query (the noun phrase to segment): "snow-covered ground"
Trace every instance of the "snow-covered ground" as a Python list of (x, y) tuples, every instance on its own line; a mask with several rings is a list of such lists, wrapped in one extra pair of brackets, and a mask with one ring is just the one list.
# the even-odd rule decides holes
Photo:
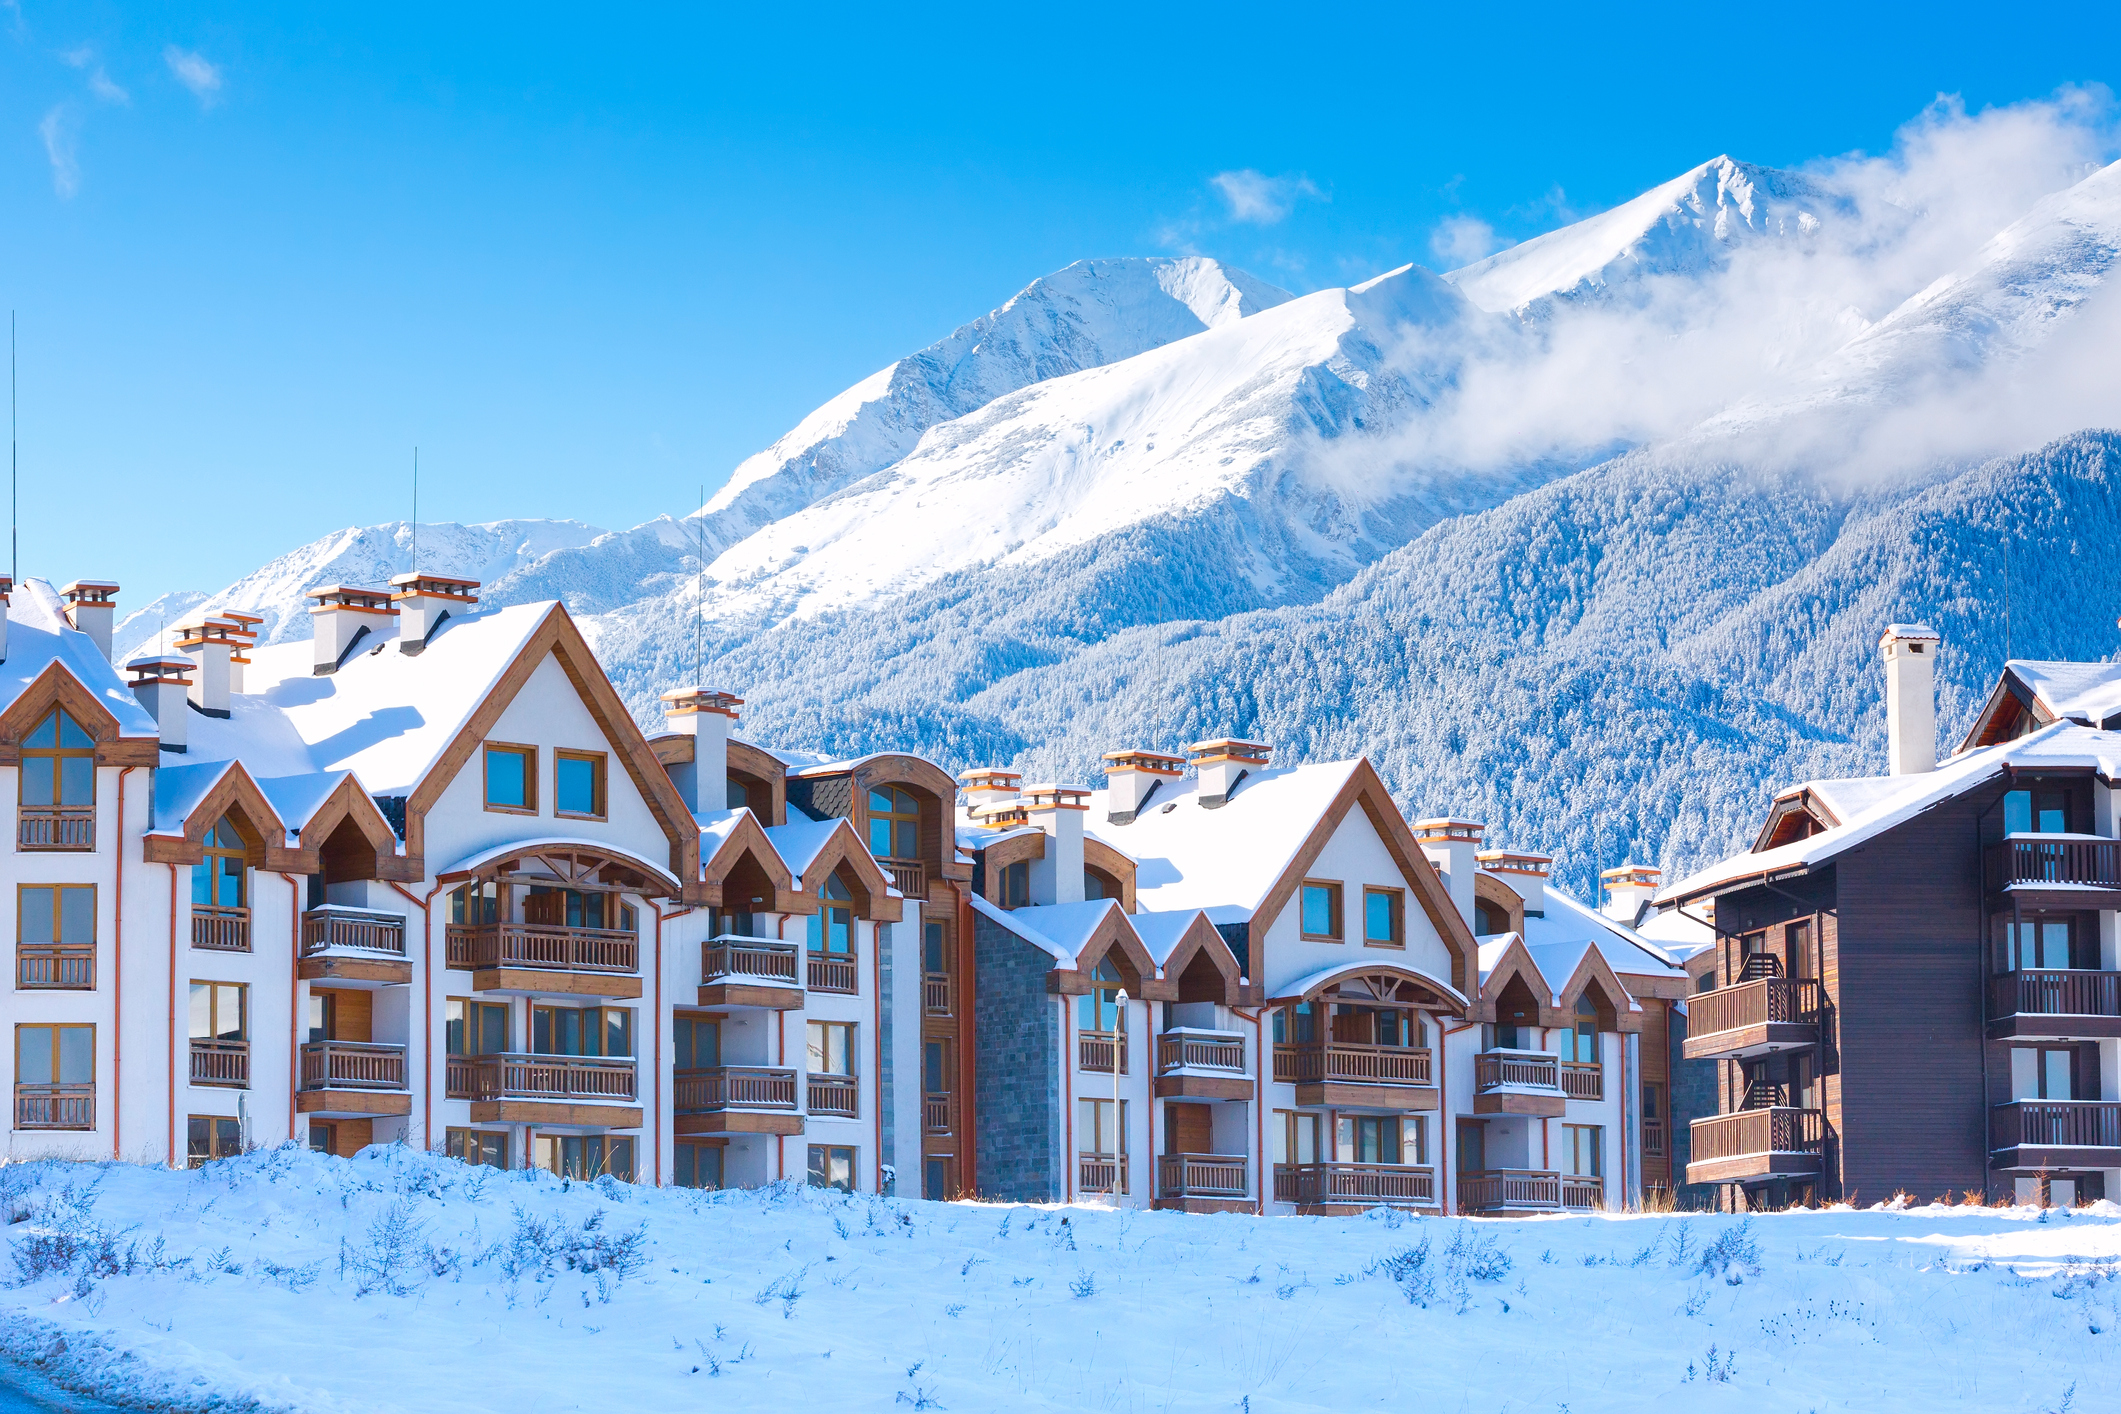
[(0, 1292), (0, 1352), (101, 1392), (178, 1408), (345, 1410), (776, 1408), (1167, 1411), (1407, 1409), (1585, 1414), (1665, 1405), (1703, 1411), (2108, 1410), (2121, 1403), (2121, 1206), (2073, 1212), (1934, 1207), (1761, 1216), (1639, 1215), (1512, 1220), (1278, 1219), (881, 1200), (797, 1188), (707, 1194), (475, 1169), (398, 1148), (337, 1160), (289, 1147), (176, 1173), (134, 1166), (30, 1163), (0, 1169), (10, 1273)]

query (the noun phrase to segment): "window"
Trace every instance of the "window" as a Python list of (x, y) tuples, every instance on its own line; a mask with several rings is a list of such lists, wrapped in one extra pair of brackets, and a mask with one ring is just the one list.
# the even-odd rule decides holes
[(919, 802), (908, 792), (893, 785), (873, 788), (868, 795), (870, 853), (875, 857), (912, 861), (920, 859), (919, 833), (920, 815)]
[(1337, 1119), (1336, 1132), (1337, 1161), (1345, 1163), (1378, 1164), (1398, 1164), (1402, 1162), (1402, 1120), (1398, 1117), (1340, 1115)]
[(2068, 832), (2068, 797), (2066, 792), (2049, 790), (2014, 790), (2004, 796), (2004, 826), (2006, 833), (2033, 833), (2052, 834)]
[(1401, 1150), (1399, 1162), (1406, 1165), (1425, 1166), (1429, 1161), (1426, 1115), (1412, 1115), (1401, 1117)]
[(2011, 1095), (2014, 1100), (2070, 1100), (2075, 1098), (2076, 1051), (2072, 1048), (2054, 1047), (2025, 1047), (2011, 1050)]
[(311, 991), (308, 1000), (308, 1042), (319, 1043), (336, 1039), (336, 998), (331, 992)]
[(1365, 918), (1365, 943), (1374, 946), (1404, 946), (1404, 894), (1396, 889), (1366, 888), (1364, 892)]
[(1281, 1164), (1311, 1164), (1319, 1162), (1320, 1115), (1295, 1111), (1277, 1111), (1273, 1127), (1274, 1145), (1274, 1162)]
[(720, 1066), (720, 1018), (680, 1015), (675, 1017), (676, 1051), (675, 1066), (680, 1070), (714, 1068)]
[(486, 809), (502, 812), (536, 814), (536, 747), (488, 742), (484, 748), (484, 802)]
[(25, 885), (18, 888), (18, 987), (89, 990), (95, 986), (96, 890), (94, 885)]
[(808, 1182), (812, 1187), (831, 1188), (850, 1193), (855, 1192), (855, 1148), (848, 1146), (811, 1145), (808, 1152)]
[(819, 912), (807, 920), (809, 952), (837, 956), (851, 956), (855, 948), (854, 912), (850, 892), (836, 873), (827, 877), (819, 891), (821, 903)]
[(247, 984), (193, 981), (190, 985), (190, 1037), (193, 1041), (242, 1042), (247, 1040)]
[(1818, 978), (1819, 972), (1811, 925), (1807, 919), (1786, 924), (1785, 936), (1790, 976), (1794, 978)]
[(188, 1168), (198, 1168), (212, 1160), (240, 1155), (243, 1149), (240, 1121), (234, 1118), (196, 1115), (187, 1117), (187, 1152)]
[(1006, 865), (1001, 872), (1001, 906), (1006, 910), (1030, 905), (1030, 865), (1028, 861), (1020, 861)]
[(16, 1100), (16, 1129), (94, 1129), (95, 1027), (87, 1024), (69, 1025), (36, 1024), (17, 1026), (15, 1068)]
[(2007, 917), (1999, 921), (2003, 931), (2001, 971), (2069, 969), (2072, 965), (2075, 920), (2066, 915), (2035, 915), (2014, 920)]
[(1077, 998), (1079, 1031), (1105, 1033), (1124, 1033), (1126, 1019), (1119, 1002), (1119, 995), (1124, 989), (1123, 980), (1109, 954), (1098, 963), (1092, 974), (1093, 987), (1089, 992)]
[(1306, 883), (1302, 886), (1301, 923), (1303, 937), (1337, 942), (1342, 939), (1341, 886), (1337, 883)]
[(924, 921), (923, 926), (923, 971), (932, 974), (948, 974), (951, 970), (946, 925), (938, 921)]
[(311, 1151), (328, 1155), (336, 1152), (338, 1127), (334, 1122), (312, 1121), (309, 1126), (309, 1135), (308, 1146)]
[(555, 752), (555, 814), (600, 820), (606, 816), (606, 757), (604, 753), (561, 750)]
[(1658, 1121), (1662, 1114), (1661, 1088), (1655, 1085), (1645, 1084), (1641, 1091), (1642, 1118), (1646, 1121)]
[(1117, 897), (1116, 893), (1109, 895), (1103, 878), (1093, 870), (1085, 869), (1083, 877), (1084, 899), (1088, 901), (1102, 900), (1109, 896)]
[(447, 1054), (462, 1056), (507, 1054), (510, 1050), (509, 1005), (501, 1003), (489, 1003), (451, 997), (446, 1001), (445, 1024)]
[(1456, 1166), (1461, 1173), (1475, 1173), (1485, 1171), (1487, 1167), (1485, 1156), (1486, 1125), (1482, 1121), (1461, 1119), (1456, 1124)]
[(855, 1028), (853, 1024), (813, 1021), (808, 1023), (807, 1065), (810, 1075), (856, 1075)]
[(1086, 1155), (1127, 1155), (1127, 1100), (1118, 1101), (1116, 1113), (1113, 1100), (1084, 1098), (1078, 1100), (1078, 1119), (1077, 1140), (1079, 1152)]
[(446, 1155), (469, 1164), (506, 1170), (508, 1166), (509, 1135), (504, 1131), (491, 1131), (451, 1127), (446, 1132)]
[(450, 921), (454, 924), (490, 924), (498, 921), (499, 896), (497, 883), (490, 882), (471, 884), (452, 892), (450, 896)]
[(241, 909), (247, 905), (247, 850), (231, 819), (225, 815), (207, 835), (202, 861), (191, 869), (193, 908)]
[(761, 938), (770, 941), (772, 937), (756, 924), (754, 915), (748, 912), (732, 912), (709, 909), (709, 933), (711, 937)]
[(559, 888), (540, 885), (530, 887), (523, 899), (524, 921), (531, 924), (629, 932), (637, 931), (636, 911), (614, 894), (590, 890)]
[(633, 1014), (630, 1009), (614, 1007), (586, 1007), (534, 1006), (532, 1013), (532, 1050), (534, 1054), (586, 1057), (629, 1057), (634, 1055), (631, 1038)]
[(933, 1201), (949, 1201), (955, 1196), (954, 1159), (950, 1156), (928, 1156), (923, 1161), (922, 1187), (921, 1198)]
[(1603, 1130), (1602, 1126), (1574, 1125), (1563, 1125), (1562, 1157), (1568, 1175), (1582, 1177), (1602, 1177)]
[(1275, 1011), (1273, 1021), (1273, 1041), (1279, 1045), (1297, 1045), (1312, 1044), (1317, 1041), (1317, 1010), (1313, 1002), (1301, 1002)]
[(1562, 1061), (1582, 1064), (1592, 1064), (1600, 1062), (1600, 1052), (1597, 1007), (1587, 996), (1580, 996), (1575, 1007), (1576, 1020), (1572, 1026), (1558, 1033), (1558, 1050)]
[(24, 740), (19, 769), (19, 846), (26, 849), (92, 849), (94, 845), (94, 742), (66, 712), (54, 709)]
[(540, 1135), (536, 1138), (536, 1166), (563, 1177), (578, 1180), (590, 1180), (607, 1174), (625, 1181), (634, 1179), (634, 1141), (630, 1136), (610, 1135)]
[[(749, 805), (749, 794), (743, 781), (733, 776), (725, 777), (725, 808), (731, 810), (746, 809)], [(718, 1187), (719, 1182), (709, 1185), (696, 1185)], [(717, 1150), (716, 1159), (718, 1165), (719, 1155)]]
[(681, 1188), (718, 1189), (723, 1186), (723, 1146), (680, 1142), (676, 1146), (674, 1183)]
[(1510, 916), (1507, 909), (1483, 900), (1475, 900), (1475, 933), (1480, 936), (1493, 936), (1511, 931)]
[(931, 1095), (946, 1095), (954, 1089), (952, 1078), (953, 1072), (950, 1062), (950, 1041), (943, 1039), (931, 1039), (923, 1042), (923, 1089)]
[(1537, 1028), (1518, 1024), (1514, 1022), (1499, 1022), (1483, 1026), (1484, 1050), (1538, 1050)]

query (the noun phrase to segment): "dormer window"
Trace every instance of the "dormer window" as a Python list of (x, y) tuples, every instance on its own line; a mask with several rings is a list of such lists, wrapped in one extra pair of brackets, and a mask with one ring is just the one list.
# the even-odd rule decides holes
[(1030, 865), (1028, 861), (1018, 861), (1003, 867), (1001, 871), (1001, 907), (1011, 910), (1030, 905)]
[(95, 765), (93, 739), (63, 710), (55, 709), (26, 737), (21, 754), (18, 844), (24, 850), (94, 850)]
[(871, 854), (878, 858), (914, 861), (920, 858), (919, 830), (920, 812), (918, 800), (909, 792), (891, 785), (872, 789), (869, 793), (869, 846)]
[(207, 835), (202, 860), (191, 868), (194, 947), (227, 951), (249, 951), (250, 945), (247, 893), (248, 852), (230, 817), (223, 816)]

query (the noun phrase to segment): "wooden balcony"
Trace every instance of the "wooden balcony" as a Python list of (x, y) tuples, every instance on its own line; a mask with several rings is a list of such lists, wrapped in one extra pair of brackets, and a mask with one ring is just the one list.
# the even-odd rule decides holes
[(250, 1048), (247, 1041), (193, 1038), (190, 1042), (189, 1080), (191, 1084), (243, 1088), (248, 1088)]
[(793, 1069), (777, 1067), (726, 1066), (675, 1071), (673, 1087), (677, 1134), (684, 1135), (745, 1134), (795, 1135), (803, 1132), (804, 1122), (797, 1105), (797, 1074)]
[(856, 1118), (858, 1113), (858, 1083), (855, 1077), (818, 1074), (813, 1074), (807, 1078), (807, 1112), (814, 1116)]
[(475, 1123), (527, 1123), (629, 1129), (641, 1127), (643, 1110), (637, 1105), (637, 1067), (634, 1059), (511, 1053), (447, 1058), (446, 1083), (448, 1096), (470, 1100), (470, 1119)]
[(1492, 1049), (1475, 1055), (1474, 1108), (1475, 1115), (1520, 1115), (1548, 1118), (1565, 1115), (1568, 1095), (1561, 1087), (1561, 1064), (1557, 1054), (1509, 1049)]
[(923, 1133), (930, 1135), (945, 1135), (954, 1131), (954, 1097), (948, 1092), (927, 1092), (923, 1098)]
[(697, 999), (702, 1006), (740, 1006), (779, 1010), (799, 1009), (804, 1003), (800, 945), (731, 935), (722, 935), (702, 943), (702, 982)]
[(251, 952), (251, 916), (248, 907), (226, 907), (192, 905), (191, 945), (194, 949), (227, 952)]
[(949, 974), (930, 972), (923, 975), (923, 1010), (927, 1017), (950, 1017), (953, 1013), (953, 993), (952, 980)]
[(891, 881), (892, 886), (908, 899), (920, 900), (926, 898), (927, 892), (926, 867), (924, 861), (891, 859), (887, 858), (876, 861)]
[(1337, 1163), (1274, 1165), (1274, 1196), (1277, 1201), (1295, 1203), (1302, 1212), (1331, 1214), (1355, 1212), (1378, 1206), (1432, 1208), (1437, 1205), (1436, 1170), (1427, 1166)]
[(1988, 1036), (1992, 1039), (2023, 1038), (2065, 1040), (2091, 1040), (2121, 1037), (2121, 973), (2084, 970), (2027, 970), (1992, 976), (1990, 983)]
[(1112, 1193), (1126, 1194), (1129, 1190), (1125, 1155), (1086, 1152), (1079, 1154), (1078, 1191), (1083, 1196)]
[(21, 806), (18, 810), (18, 849), (22, 851), (93, 851), (95, 847), (95, 811), (93, 806), (67, 806), (45, 807)]
[(300, 1048), (297, 1111), (306, 1114), (360, 1116), (409, 1114), (411, 1104), (407, 1081), (406, 1047), (396, 1045), (334, 1041), (306, 1043)]
[(1173, 1028), (1157, 1036), (1155, 1095), (1226, 1100), (1247, 1100), (1253, 1097), (1253, 1083), (1247, 1069), (1243, 1034), (1192, 1028)]
[(1247, 1157), (1243, 1155), (1179, 1154), (1160, 1155), (1157, 1162), (1157, 1189), (1154, 1207), (1186, 1211), (1250, 1211)]
[(814, 992), (836, 994), (852, 994), (858, 992), (858, 975), (857, 960), (850, 956), (818, 954), (813, 953), (808, 957), (807, 974), (808, 988)]
[(1591, 1101), (1598, 1101), (1604, 1099), (1603, 1068), (1601, 1063), (1562, 1062), (1560, 1068), (1561, 1087), (1568, 1099)]
[(1692, 1121), (1690, 1128), (1691, 1157), (1686, 1178), (1687, 1183), (1727, 1183), (1815, 1177), (1822, 1173), (1824, 1126), (1820, 1111), (1780, 1105), (1771, 1105)]
[(1561, 1175), (1561, 1201), (1563, 1209), (1574, 1211), (1591, 1211), (1603, 1209), (1605, 1205), (1604, 1182), (1602, 1178)]
[(1664, 1124), (1662, 1120), (1645, 1118), (1641, 1124), (1641, 1149), (1644, 1156), (1650, 1158), (1661, 1158), (1667, 1153)]
[(1275, 1081), (1294, 1084), (1298, 1106), (1335, 1106), (1422, 1111), (1440, 1109), (1440, 1093), (1433, 1080), (1433, 1054), (1428, 1048), (1405, 1048), (1338, 1042), (1275, 1045), (1273, 1061)]
[(639, 936), (625, 931), (511, 922), (448, 925), (446, 939), (448, 967), (474, 972), (473, 990), (582, 995), (619, 999), (641, 996)]
[(1078, 1066), (1081, 1071), (1126, 1074), (1128, 1069), (1124, 1032), (1098, 1031), (1078, 1031)]
[(1548, 1211), (1591, 1211), (1604, 1206), (1604, 1187), (1602, 1178), (1561, 1174), (1555, 1171), (1497, 1169), (1459, 1173), (1458, 1180), (1460, 1209), (1469, 1213), (1537, 1212)]
[(1683, 1051), (1686, 1059), (1746, 1059), (1816, 1046), (1820, 1041), (1821, 989), (1817, 979), (1766, 977), (1687, 997), (1688, 1032)]
[(2020, 906), (2101, 909), (2121, 906), (2121, 841), (2091, 836), (2015, 834), (1985, 851), (1986, 884), (1992, 893), (2017, 897)]
[(96, 950), (95, 944), (17, 943), (17, 988), (24, 990), (93, 990), (95, 986)]
[(1993, 1167), (2026, 1172), (2060, 1171), (2121, 1166), (2121, 1101), (2065, 1101), (2023, 1100), (1992, 1107), (1990, 1126)]
[(402, 915), (327, 905), (302, 914), (298, 976), (306, 980), (322, 980), (355, 987), (409, 984), (412, 970), (406, 944), (406, 918)]
[(95, 1086), (91, 1083), (68, 1084), (64, 1083), (18, 1084), (14, 1085), (14, 1111), (13, 1128), (20, 1130), (93, 1130), (96, 1124), (95, 1105)]

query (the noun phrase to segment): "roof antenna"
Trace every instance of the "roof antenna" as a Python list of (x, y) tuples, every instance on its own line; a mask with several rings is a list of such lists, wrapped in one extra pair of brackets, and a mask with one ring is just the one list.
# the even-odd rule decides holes
[(10, 494), (10, 526), (11, 538), (10, 583), (16, 582), (19, 577), (19, 545), (17, 488), (18, 484), (18, 444), (16, 422), (16, 313), (11, 309), (10, 320), (10, 423), (11, 445)]
[(700, 488), (699, 510), (695, 511), (698, 519), (699, 564), (695, 618), (695, 686), (704, 686), (703, 631), (704, 609), (705, 536), (704, 529), (704, 484)]
[(413, 450), (411, 542), (411, 571), (417, 573), (418, 488), (418, 450), (416, 445)]

